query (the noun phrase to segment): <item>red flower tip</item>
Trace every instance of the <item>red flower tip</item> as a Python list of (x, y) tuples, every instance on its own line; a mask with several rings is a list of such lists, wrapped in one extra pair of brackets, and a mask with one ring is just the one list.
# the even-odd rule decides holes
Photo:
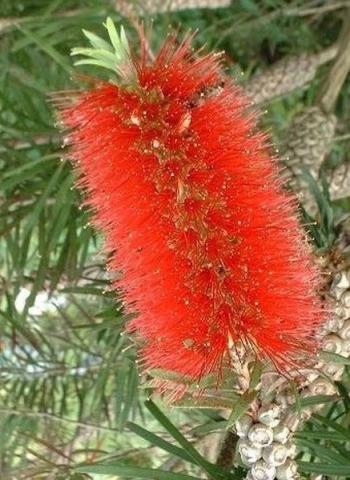
[(298, 222), (295, 199), (283, 190), (276, 162), (265, 145), (265, 135), (256, 132), (256, 117), (243, 93), (221, 70), (218, 54), (203, 56), (190, 50), (190, 38), (186, 37), (179, 47), (172, 37), (166, 41), (154, 60), (149, 60), (146, 54), (133, 58), (129, 85), (102, 83), (74, 97), (61, 111), (61, 117), (69, 132), (70, 154), (80, 174), (80, 183), (86, 190), (88, 204), (95, 210), (95, 224), (105, 232), (107, 249), (113, 252), (110, 267), (124, 274), (115, 287), (122, 287), (128, 311), (138, 312), (138, 316), (127, 326), (142, 340), (142, 358), (146, 367), (169, 370), (196, 379), (211, 372), (219, 372), (229, 358), (229, 347), (237, 341), (268, 358), (284, 371), (307, 352), (316, 348), (315, 331), (323, 319), (322, 307), (317, 294), (319, 275), (311, 259), (310, 249)]

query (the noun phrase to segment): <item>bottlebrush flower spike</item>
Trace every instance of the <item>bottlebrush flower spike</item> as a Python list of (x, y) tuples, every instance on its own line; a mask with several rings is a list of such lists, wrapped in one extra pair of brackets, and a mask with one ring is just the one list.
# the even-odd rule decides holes
[(93, 49), (74, 49), (73, 54), (87, 55), (90, 59), (79, 62), (98, 64), (115, 72), (114, 81), (94, 84), (91, 89), (75, 94), (67, 93), (63, 99), (60, 116), (68, 131), (67, 139), (71, 147), (70, 154), (80, 175), (79, 185), (86, 190), (88, 205), (95, 211), (95, 224), (105, 232), (107, 249), (112, 252), (110, 267), (124, 274), (114, 287), (123, 290), (127, 310), (139, 314), (128, 326), (142, 341), (141, 356), (147, 368), (160, 368), (196, 379), (211, 372), (218, 372), (229, 359), (228, 351), (236, 341), (270, 359), (284, 372), (302, 356), (316, 347), (315, 330), (323, 320), (322, 306), (318, 298), (319, 276), (313, 264), (306, 238), (299, 226), (294, 198), (283, 190), (276, 162), (267, 149), (265, 135), (256, 132), (256, 114), (250, 110), (249, 102), (242, 92), (221, 70), (221, 55), (193, 53), (189, 34), (178, 46), (175, 37), (170, 35), (154, 59), (149, 58), (145, 40), (141, 37), (141, 53), (137, 56), (131, 54), (124, 32), (118, 34), (110, 19), (106, 25), (113, 45), (86, 31)]

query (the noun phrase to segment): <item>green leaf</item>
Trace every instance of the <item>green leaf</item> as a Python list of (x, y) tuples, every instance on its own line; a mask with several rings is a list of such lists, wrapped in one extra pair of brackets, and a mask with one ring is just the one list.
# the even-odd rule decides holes
[(108, 31), (109, 36), (115, 51), (116, 55), (121, 59), (125, 58), (129, 53), (129, 47), (126, 35), (123, 26), (121, 26), (119, 36), (114, 24), (114, 23), (110, 17), (108, 17), (105, 25)]
[(330, 362), (332, 363), (336, 363), (344, 365), (350, 365), (350, 358), (347, 358), (341, 355), (334, 353), (325, 351), (321, 351), (319, 355), (321, 359), (328, 363)]
[(173, 406), (177, 408), (196, 409), (231, 409), (234, 397), (236, 395), (233, 391), (231, 398), (221, 396), (220, 394), (216, 395), (210, 395), (203, 393), (198, 398), (191, 395), (185, 395), (180, 399), (174, 401)]
[(33, 209), (31, 214), (30, 214), (23, 230), (23, 236), (24, 238), (28, 235), (30, 231), (36, 224), (38, 220), (39, 216), (45, 205), (45, 203), (51, 193), (57, 185), (60, 176), (63, 169), (63, 164), (61, 163), (57, 168), (55, 172), (50, 179), (44, 191)]
[(337, 432), (331, 432), (327, 430), (318, 430), (316, 431), (304, 431), (298, 432), (295, 434), (295, 438), (305, 439), (320, 440), (328, 440), (336, 442), (344, 442), (344, 439), (342, 435)]
[(117, 59), (114, 53), (105, 50), (89, 48), (76, 47), (71, 50), (71, 56), (80, 55), (88, 57), (90, 57), (97, 60), (106, 62), (108, 64), (112, 64), (117, 61)]
[(43, 171), (43, 168), (47, 168), (52, 165), (51, 163), (52, 159), (57, 161), (58, 154), (52, 154), (41, 157), (37, 160), (32, 161), (25, 163), (17, 168), (9, 169), (3, 176), (1, 184), (2, 189), (5, 190), (11, 189), (15, 186), (25, 181), (25, 180), (33, 178), (36, 174)]
[(111, 45), (103, 39), (91, 32), (83, 30), (84, 35), (88, 38), (93, 48), (76, 47), (71, 50), (71, 56), (79, 55), (86, 57), (75, 62), (74, 65), (82, 65), (86, 64), (98, 66), (111, 70), (120, 75), (122, 74), (120, 67), (123, 63), (125, 63), (130, 55), (130, 49), (124, 28), (121, 26), (119, 35), (111, 18), (107, 17), (105, 26), (107, 29), (112, 45)]
[(84, 34), (88, 39), (93, 47), (97, 49), (100, 49), (108, 51), (113, 52), (113, 49), (111, 45), (106, 41), (94, 33), (84, 29), (82, 30)]
[(344, 406), (346, 412), (349, 412), (350, 410), (350, 397), (349, 392), (345, 385), (343, 383), (339, 382), (337, 382), (336, 385), (341, 396)]
[(309, 449), (313, 453), (321, 460), (328, 460), (328, 461), (336, 464), (340, 464), (347, 460), (347, 458), (340, 454), (329, 446), (326, 447), (319, 444), (319, 443), (304, 439), (300, 439), (298, 443), (304, 447)]
[(150, 369), (149, 374), (154, 378), (156, 378), (169, 381), (172, 382), (185, 385), (193, 385), (194, 381), (192, 377), (186, 375), (182, 375), (176, 372), (174, 372), (160, 368)]
[(22, 25), (18, 26), (19, 30), (27, 37), (39, 46), (41, 50), (51, 57), (54, 61), (64, 69), (67, 73), (71, 74), (72, 69), (68, 63), (65, 59), (55, 48), (51, 46), (43, 39), (39, 36), (33, 32), (29, 30)]
[(102, 67), (112, 71), (115, 72), (115, 68), (114, 64), (106, 62), (101, 60), (87, 59), (82, 59), (74, 62), (75, 67), (76, 66), (83, 65), (90, 65)]
[(298, 462), (300, 470), (306, 473), (318, 473), (324, 475), (329, 475), (350, 476), (350, 464), (329, 464), (325, 463), (307, 462), (300, 461)]
[(60, 292), (65, 293), (72, 293), (86, 295), (96, 295), (96, 296), (100, 295), (104, 295), (104, 291), (103, 289), (90, 286), (84, 286), (80, 287), (76, 286), (78, 287), (69, 287), (61, 289)]
[(209, 433), (226, 429), (227, 421), (225, 420), (217, 420), (219, 421), (209, 422), (198, 426), (192, 429), (191, 431), (194, 435), (201, 434), (205, 434)]
[(249, 408), (251, 404), (255, 399), (257, 395), (257, 391), (248, 391), (241, 395), (239, 399), (234, 405), (231, 412), (227, 422), (226, 429), (230, 429), (246, 412)]
[(174, 445), (151, 432), (132, 422), (126, 422), (126, 428), (130, 431), (136, 434), (145, 440), (167, 452), (180, 458), (188, 462), (193, 463), (193, 458), (184, 450)]
[(250, 390), (254, 390), (257, 386), (261, 379), (261, 375), (263, 370), (263, 367), (262, 362), (257, 359), (256, 359), (252, 365), (251, 367), (250, 380), (249, 388)]
[[(299, 399), (299, 404), (300, 408), (304, 408), (309, 406), (329, 403), (333, 403), (338, 400), (340, 399), (335, 396), (336, 395), (316, 395), (312, 396), (306, 397)], [(299, 407), (296, 408), (299, 409)]]
[(116, 475), (136, 479), (163, 480), (199, 480), (198, 477), (193, 477), (193, 476), (175, 473), (154, 469), (134, 467), (131, 467), (118, 464), (98, 464), (94, 465), (87, 465), (78, 467), (74, 470), (78, 472), (105, 475)]
[(335, 431), (342, 435), (345, 441), (350, 441), (350, 430), (346, 428), (345, 428), (337, 422), (317, 414), (314, 414), (312, 418), (313, 421), (317, 421), (323, 424), (324, 425), (329, 427)]
[(238, 476), (227, 472), (216, 465), (212, 464), (205, 459), (181, 433), (159, 409), (150, 399), (144, 403), (149, 411), (188, 454), (198, 466), (203, 468), (211, 478), (218, 479), (234, 479)]

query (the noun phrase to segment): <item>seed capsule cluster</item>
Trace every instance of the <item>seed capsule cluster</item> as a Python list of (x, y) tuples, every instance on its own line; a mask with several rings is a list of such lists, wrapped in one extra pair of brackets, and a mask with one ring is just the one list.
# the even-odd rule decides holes
[(330, 196), (332, 200), (335, 200), (347, 197), (350, 193), (350, 176), (349, 167), (350, 167), (348, 163), (344, 164), (340, 164), (333, 170), (330, 181), (329, 190)]
[(253, 100), (255, 104), (259, 104), (268, 102), (277, 97), (285, 95), (299, 88), (304, 87), (313, 80), (317, 72), (319, 66), (333, 59), (337, 52), (337, 46), (334, 45), (318, 53), (304, 53), (298, 56), (286, 57), (272, 65), (270, 68), (259, 71), (252, 76), (244, 85), (244, 89)]
[(125, 16), (129, 16), (133, 14), (142, 15), (148, 14), (149, 15), (153, 14), (191, 9), (197, 9), (202, 8), (213, 9), (227, 7), (230, 5), (230, 0), (137, 0), (139, 1), (119, 0), (117, 7), (119, 12)]
[[(335, 303), (334, 313), (331, 319), (324, 326), (322, 332), (324, 336), (323, 341), (323, 350), (346, 357), (350, 357), (350, 268), (337, 273), (333, 277), (333, 281), (330, 290), (330, 295)], [(321, 370), (327, 375), (336, 381), (340, 379), (344, 370), (344, 366), (338, 363), (327, 363), (320, 366)]]
[(276, 402), (265, 405), (260, 405), (254, 416), (246, 414), (236, 423), (236, 432), (240, 438), (237, 444), (237, 449), (243, 464), (249, 468), (248, 480), (272, 480), (276, 478), (279, 480), (289, 480), (295, 478), (297, 471), (297, 467), (296, 463), (293, 459), (295, 452), (291, 439), (293, 432), (284, 422), (286, 415), (286, 409)]
[[(247, 480), (292, 480), (298, 477), (297, 464), (294, 459), (296, 448), (293, 438), (294, 433), (313, 413), (323, 406), (318, 404), (302, 409), (300, 413), (295, 411), (295, 395), (291, 392), (287, 380), (278, 381), (278, 376), (264, 373), (262, 377), (259, 399), (252, 405), (251, 410), (237, 421), (234, 429), (239, 437), (237, 445), (237, 451), (243, 464), (249, 468)], [(350, 269), (334, 274), (329, 293), (334, 302), (334, 313), (322, 328), (322, 351), (348, 358), (350, 354)], [(319, 395), (336, 395), (336, 388), (333, 382), (340, 380), (345, 367), (342, 363), (319, 361), (314, 368), (306, 369), (295, 374), (295, 378), (299, 386), (299, 394), (301, 398)]]
[(309, 184), (305, 177), (305, 166), (314, 179), (318, 178), (320, 167), (324, 159), (330, 150), (334, 136), (337, 121), (335, 115), (325, 113), (317, 106), (312, 106), (303, 110), (294, 117), (288, 130), (284, 144), (283, 151), (283, 159), (287, 168), (286, 176), (292, 189), (302, 195), (303, 206), (309, 213), (313, 214), (317, 211), (315, 199), (311, 193)]

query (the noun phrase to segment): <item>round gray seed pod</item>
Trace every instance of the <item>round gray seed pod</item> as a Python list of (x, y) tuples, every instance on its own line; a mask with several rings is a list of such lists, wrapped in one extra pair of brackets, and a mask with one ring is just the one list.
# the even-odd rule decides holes
[(343, 346), (343, 344), (342, 340), (338, 335), (334, 334), (330, 334), (325, 337), (322, 342), (322, 347), (325, 351), (333, 353), (340, 354), (342, 350)]
[(302, 369), (301, 368), (300, 373), (303, 377), (304, 377), (308, 384), (309, 383), (315, 380), (319, 377), (319, 373), (316, 370), (312, 369)]
[(344, 341), (342, 350), (341, 355), (345, 357), (349, 357), (350, 355), (350, 341)]
[(278, 480), (293, 480), (297, 475), (297, 464), (294, 460), (290, 459), (286, 459), (288, 460), (282, 465), (278, 467), (277, 468), (276, 472), (276, 476)]
[(278, 425), (280, 421), (281, 409), (279, 405), (275, 404), (270, 404), (260, 408), (257, 415), (257, 419), (262, 423), (272, 428), (276, 427)]
[(350, 319), (347, 319), (343, 324), (338, 333), (340, 337), (344, 340), (349, 341), (350, 339)]
[(288, 450), (286, 446), (281, 444), (282, 443), (274, 442), (269, 446), (264, 448), (262, 454), (263, 458), (267, 464), (272, 465), (276, 467), (284, 464), (288, 456)]
[(334, 288), (329, 291), (329, 295), (338, 301), (342, 295), (344, 293), (345, 289), (339, 288)]
[(272, 444), (273, 438), (273, 432), (272, 428), (260, 423), (256, 423), (249, 429), (248, 434), (248, 438), (251, 443), (256, 446), (261, 447), (266, 447)]
[(251, 475), (254, 480), (272, 480), (275, 478), (276, 474), (276, 469), (274, 466), (267, 464), (264, 460), (260, 460), (254, 464), (251, 469)]
[(285, 444), (288, 440), (291, 435), (291, 431), (284, 425), (280, 423), (280, 424), (273, 429), (273, 434), (274, 442), (278, 442), (282, 444)]
[(340, 298), (341, 303), (344, 307), (349, 308), (350, 308), (350, 290), (347, 290), (343, 292)]
[(348, 317), (348, 313), (346, 308), (342, 305), (341, 304), (337, 304), (334, 309), (334, 313), (338, 316), (344, 320)]
[(345, 367), (344, 365), (337, 363), (331, 362), (329, 363), (325, 363), (322, 368), (322, 371), (334, 381), (339, 381), (341, 378), (343, 374)]
[(248, 415), (244, 414), (235, 424), (235, 428), (236, 432), (239, 437), (246, 437), (250, 428), (251, 428), (253, 422), (252, 418)]
[(238, 451), (243, 464), (247, 466), (250, 466), (258, 461), (262, 456), (262, 448), (254, 445), (246, 439), (240, 438), (237, 443), (237, 451)]
[(347, 272), (341, 271), (343, 272), (339, 272), (334, 275), (331, 287), (331, 291), (336, 290), (334, 289), (344, 290), (348, 289), (350, 286), (350, 280), (348, 277)]
[(330, 319), (326, 322), (322, 329), (322, 333), (324, 331), (325, 335), (329, 332), (337, 333), (342, 327), (344, 323), (344, 318), (341, 317), (334, 313)]
[(297, 452), (297, 450), (296, 445), (294, 441), (291, 440), (287, 442), (286, 447), (288, 451), (288, 457), (293, 458), (296, 456)]
[(324, 478), (322, 474), (310, 474), (310, 480), (323, 480), (323, 478)]
[(336, 391), (336, 390), (333, 384), (326, 380), (326, 379), (320, 377), (310, 384), (308, 390), (309, 388), (310, 395), (333, 395)]

